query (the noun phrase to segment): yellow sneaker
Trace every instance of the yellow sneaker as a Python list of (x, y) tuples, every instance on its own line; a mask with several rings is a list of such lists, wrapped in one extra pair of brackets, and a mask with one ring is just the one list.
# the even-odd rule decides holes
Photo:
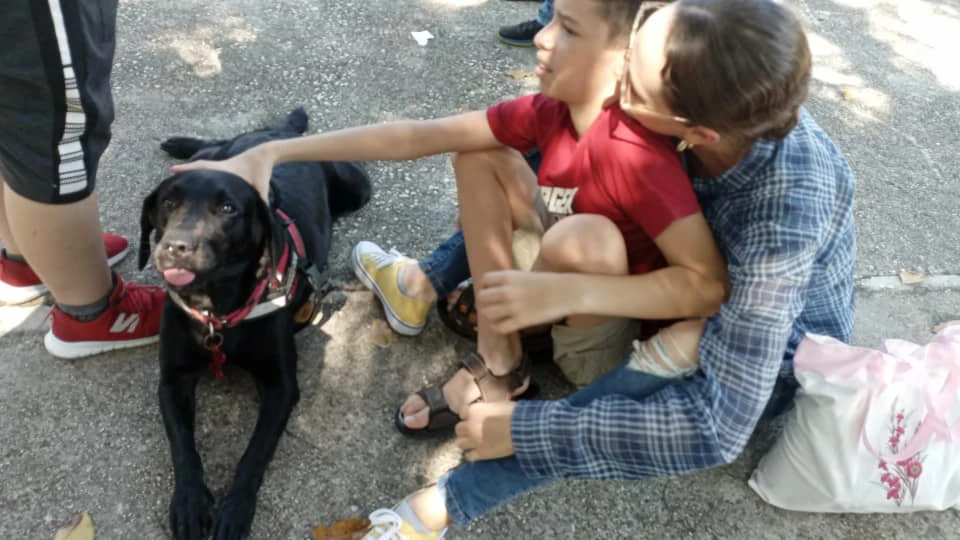
[(361, 540), (442, 540), (447, 529), (425, 533), (419, 532), (392, 509), (378, 509), (370, 514), (370, 528)]
[(404, 267), (417, 262), (393, 250), (386, 252), (372, 242), (361, 241), (355, 247), (352, 253), (352, 265), (356, 276), (370, 289), (374, 292), (382, 304), (389, 325), (400, 335), (414, 336), (420, 334), (425, 326), (428, 314), (432, 304), (406, 295), (399, 288), (399, 271)]

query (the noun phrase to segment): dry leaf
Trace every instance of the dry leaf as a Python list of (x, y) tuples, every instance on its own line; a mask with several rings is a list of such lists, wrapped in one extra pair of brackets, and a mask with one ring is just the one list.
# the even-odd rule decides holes
[(94, 540), (95, 531), (92, 519), (88, 513), (84, 512), (72, 517), (70, 523), (57, 531), (54, 540)]
[(391, 346), (395, 339), (395, 334), (385, 320), (380, 319), (374, 320), (369, 329), (369, 341), (381, 348), (387, 348)]
[(364, 532), (369, 527), (370, 523), (369, 519), (352, 518), (338, 521), (333, 524), (328, 528), (321, 525), (313, 529), (313, 540), (351, 540), (356, 536), (361, 536), (358, 533)]
[(914, 272), (905, 270), (901, 270), (899, 274), (900, 279), (902, 284), (908, 285), (920, 283), (927, 279), (927, 275), (919, 272)]
[(508, 70), (507, 73), (509, 76), (516, 80), (520, 80), (530, 78), (535, 76), (534, 71), (524, 70)]
[(936, 334), (940, 332), (945, 329), (948, 325), (959, 322), (954, 320), (948, 320), (935, 325), (931, 328), (932, 333)]
[(855, 89), (849, 86), (844, 86), (841, 91), (842, 96), (845, 101), (854, 101), (856, 98), (856, 94)]

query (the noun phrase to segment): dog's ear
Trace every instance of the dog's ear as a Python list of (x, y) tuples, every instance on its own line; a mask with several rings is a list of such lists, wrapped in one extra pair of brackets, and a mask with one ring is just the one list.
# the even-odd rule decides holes
[(138, 264), (140, 271), (144, 268), (149, 259), (151, 251), (150, 234), (157, 225), (158, 221), (158, 213), (159, 195), (177, 176), (171, 176), (163, 181), (144, 199), (141, 212), (140, 223), (140, 238)]

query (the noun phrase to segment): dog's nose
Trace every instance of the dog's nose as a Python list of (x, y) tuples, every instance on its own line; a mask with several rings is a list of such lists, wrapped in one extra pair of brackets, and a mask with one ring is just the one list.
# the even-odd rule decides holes
[(183, 239), (169, 239), (163, 241), (161, 244), (162, 248), (172, 254), (181, 255), (187, 254), (196, 250), (196, 243)]

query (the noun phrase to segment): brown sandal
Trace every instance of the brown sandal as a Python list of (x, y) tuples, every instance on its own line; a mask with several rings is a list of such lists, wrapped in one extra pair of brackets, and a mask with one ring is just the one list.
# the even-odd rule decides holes
[[(453, 332), (473, 342), (477, 342), (477, 316), (473, 282), (468, 280), (458, 288), (461, 293), (452, 305), (447, 302), (446, 296), (439, 298), (436, 303), (438, 318)], [(553, 343), (551, 330), (542, 331), (520, 331), (523, 351), (534, 361), (550, 361), (553, 357)]]
[[(529, 359), (525, 353), (522, 357), (520, 367), (502, 376), (496, 376), (489, 371), (483, 358), (477, 352), (472, 352), (461, 359), (462, 367), (469, 371), (482, 394), (476, 401), (519, 399), (529, 399), (535, 396), (540, 388), (531, 380), (526, 390), (516, 397), (511, 397), (513, 391), (521, 387), (529, 376)], [(394, 419), (396, 428), (404, 435), (413, 436), (448, 434), (460, 419), (457, 413), (452, 411), (443, 394), (442, 388), (450, 378), (449, 376), (442, 384), (426, 386), (415, 393), (423, 399), (429, 410), (428, 423), (427, 427), (416, 429), (405, 426), (403, 414), (398, 406)], [(508, 382), (508, 388), (505, 393), (495, 382)]]

